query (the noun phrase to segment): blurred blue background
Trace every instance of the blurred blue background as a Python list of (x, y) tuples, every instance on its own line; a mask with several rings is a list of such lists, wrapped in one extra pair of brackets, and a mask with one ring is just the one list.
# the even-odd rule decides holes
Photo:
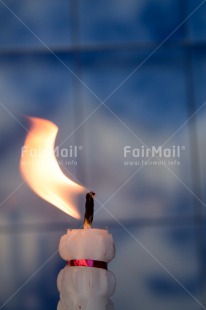
[[(205, 191), (206, 175), (206, 145), (205, 141), (206, 119), (206, 1), (194, 0), (130, 0), (126, 1), (70, 0), (42, 0), (28, 1), (0, 0), (0, 167), (1, 171), (0, 190), (0, 309), (11, 310), (56, 309), (59, 296), (56, 285), (57, 275), (65, 263), (59, 256), (57, 250), (60, 237), (67, 229), (80, 227), (82, 223), (69, 217), (44, 201), (31, 191), (24, 182), (19, 172), (21, 149), (29, 127), (24, 115), (29, 115), (52, 120), (59, 128), (56, 145), (63, 149), (78, 146), (78, 155), (74, 158), (58, 158), (61, 168), (66, 174), (97, 193), (95, 208), (96, 212), (94, 226), (102, 228), (108, 227), (114, 238), (116, 246), (116, 257), (110, 266), (117, 279), (117, 287), (113, 300), (116, 310), (128, 309), (189, 310), (206, 309), (206, 269), (205, 265), (206, 251)], [(124, 164), (124, 146), (136, 148), (164, 145), (166, 147), (181, 146), (180, 165), (138, 166)], [(80, 197), (78, 202), (83, 218), (84, 208), (84, 197)], [(130, 153), (127, 160), (135, 162)]]

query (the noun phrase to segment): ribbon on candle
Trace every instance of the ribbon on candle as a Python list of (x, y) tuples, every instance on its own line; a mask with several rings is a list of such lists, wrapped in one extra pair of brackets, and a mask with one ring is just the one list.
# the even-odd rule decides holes
[(107, 263), (102, 261), (93, 260), (87, 259), (80, 259), (78, 260), (72, 260), (68, 261), (68, 265), (71, 266), (79, 266), (90, 267), (101, 268), (107, 270)]

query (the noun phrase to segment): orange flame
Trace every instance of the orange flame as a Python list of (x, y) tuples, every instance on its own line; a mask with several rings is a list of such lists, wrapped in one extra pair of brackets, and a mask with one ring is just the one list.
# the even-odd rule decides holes
[(68, 214), (76, 218), (80, 218), (79, 212), (77, 210), (73, 205), (71, 195), (83, 192), (85, 189), (68, 178), (64, 175), (59, 166), (54, 151), (56, 136), (59, 128), (53, 123), (47, 120), (31, 117), (33, 118), (29, 118), (31, 122), (31, 129), (26, 138), (22, 151), (20, 165), (20, 169), (23, 177), (34, 192), (42, 198)]

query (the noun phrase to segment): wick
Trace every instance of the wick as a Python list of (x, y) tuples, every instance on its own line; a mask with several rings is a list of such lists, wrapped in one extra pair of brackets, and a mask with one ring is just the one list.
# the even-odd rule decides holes
[(90, 192), (86, 194), (85, 212), (84, 219), (84, 229), (88, 229), (92, 227), (93, 218), (94, 208), (94, 198), (96, 194), (94, 192), (90, 191)]

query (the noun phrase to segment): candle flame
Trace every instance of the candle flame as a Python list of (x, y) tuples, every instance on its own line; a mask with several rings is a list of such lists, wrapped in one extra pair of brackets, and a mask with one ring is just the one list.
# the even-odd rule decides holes
[(72, 199), (73, 194), (84, 192), (85, 188), (74, 182), (64, 175), (60, 168), (56, 158), (54, 149), (56, 136), (59, 128), (53, 123), (44, 119), (29, 117), (31, 124), (31, 129), (26, 138), (21, 155), (20, 168), (22, 175), (25, 180), (34, 192), (42, 198), (73, 217), (80, 218), (79, 213), (73, 204)]

